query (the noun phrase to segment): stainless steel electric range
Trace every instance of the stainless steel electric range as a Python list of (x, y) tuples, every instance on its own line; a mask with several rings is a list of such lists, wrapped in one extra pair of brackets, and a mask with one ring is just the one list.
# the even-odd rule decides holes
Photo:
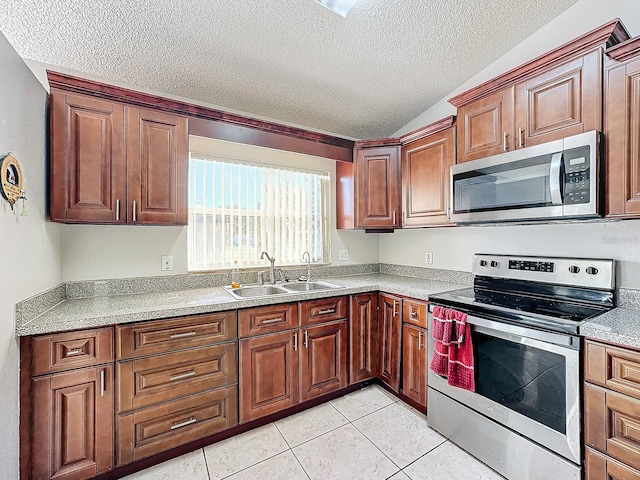
[[(477, 457), (503, 475), (512, 480), (536, 480), (547, 479), (580, 480), (582, 468), (581, 413), (581, 341), (577, 333), (580, 324), (613, 308), (615, 300), (615, 262), (611, 260), (531, 257), (476, 254), (473, 261), (474, 287), (430, 296), (430, 312), (437, 305), (465, 312), (471, 326), (474, 355), (475, 392), (450, 386), (446, 379), (428, 370), (428, 418), (430, 426)], [(429, 335), (428, 349), (429, 359), (433, 353), (434, 341)]]

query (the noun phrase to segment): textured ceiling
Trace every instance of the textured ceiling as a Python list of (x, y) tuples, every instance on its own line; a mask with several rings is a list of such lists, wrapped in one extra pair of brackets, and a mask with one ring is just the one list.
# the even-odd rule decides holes
[(430, 107), (434, 103), (573, 4), (577, 0), (360, 0), (345, 19), (309, 0), (103, 0), (98, 2), (83, 0), (1, 0), (0, 29), (23, 58), (65, 67), (112, 81), (184, 97), (230, 109), (353, 138), (376, 138), (390, 135)]

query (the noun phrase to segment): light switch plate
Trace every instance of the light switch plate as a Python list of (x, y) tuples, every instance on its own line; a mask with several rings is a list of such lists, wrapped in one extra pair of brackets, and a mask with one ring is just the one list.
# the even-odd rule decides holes
[(349, 255), (348, 250), (344, 249), (343, 250), (339, 250), (339, 260), (342, 261), (348, 261), (349, 257)]

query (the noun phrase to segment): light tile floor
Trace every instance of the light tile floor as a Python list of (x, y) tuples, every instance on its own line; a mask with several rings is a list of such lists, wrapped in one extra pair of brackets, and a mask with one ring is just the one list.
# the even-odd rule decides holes
[(314, 408), (250, 431), (126, 477), (129, 480), (255, 480), (273, 479), (282, 480), (385, 480), (502, 480), (501, 476), (429, 428), (425, 417), (378, 386), (371, 386)]

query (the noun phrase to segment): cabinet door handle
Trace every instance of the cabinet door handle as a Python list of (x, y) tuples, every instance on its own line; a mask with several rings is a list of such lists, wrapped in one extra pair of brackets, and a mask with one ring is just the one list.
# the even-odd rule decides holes
[(396, 300), (394, 300), (393, 303), (393, 308), (392, 315), (394, 318), (397, 314), (396, 304), (397, 304)]
[(504, 131), (503, 134), (503, 152), (506, 152), (508, 149), (507, 140), (507, 136), (508, 136), (506, 131)]
[(318, 313), (319, 315), (335, 313), (335, 308), (329, 308), (331, 309), (321, 310)]
[(196, 372), (194, 371), (191, 371), (176, 375), (170, 377), (170, 381), (175, 381), (186, 378), (191, 377), (196, 375)]
[(116, 221), (119, 221), (120, 219), (120, 199), (116, 199)]
[(66, 354), (67, 358), (69, 356), (73, 356), (77, 355), (81, 353), (81, 350), (79, 349), (70, 349), (72, 350), (68, 350)]
[(294, 351), (297, 351), (298, 349), (298, 335), (296, 331), (294, 334)]
[(262, 321), (262, 324), (266, 325), (267, 324), (271, 324), (281, 322), (283, 321), (282, 317), (279, 317), (275, 318), (269, 319)]
[(133, 209), (132, 207), (133, 213), (133, 222), (136, 222), (137, 220), (137, 215), (136, 200), (134, 200), (133, 203)]
[(396, 210), (392, 211), (392, 222), (394, 226), (396, 223), (396, 211), (394, 211)]
[(189, 419), (183, 422), (174, 424), (169, 428), (172, 430), (173, 430), (192, 424), (197, 422), (197, 419), (195, 418), (189, 418)]
[(523, 137), (523, 130), (520, 126), (518, 129), (518, 138), (519, 148), (523, 148), (524, 144)]
[(419, 332), (418, 345), (418, 350), (422, 350), (423, 346), (423, 342), (422, 337), (423, 333), (421, 332)]
[(196, 333), (198, 332), (192, 331), (189, 332), (173, 334), (170, 337), (170, 339), (176, 339), (194, 336), (198, 334)]
[(101, 397), (103, 397), (105, 393), (106, 389), (105, 380), (105, 371), (103, 368), (100, 373), (100, 393)]
[(308, 330), (305, 330), (304, 333), (304, 345), (308, 350)]

